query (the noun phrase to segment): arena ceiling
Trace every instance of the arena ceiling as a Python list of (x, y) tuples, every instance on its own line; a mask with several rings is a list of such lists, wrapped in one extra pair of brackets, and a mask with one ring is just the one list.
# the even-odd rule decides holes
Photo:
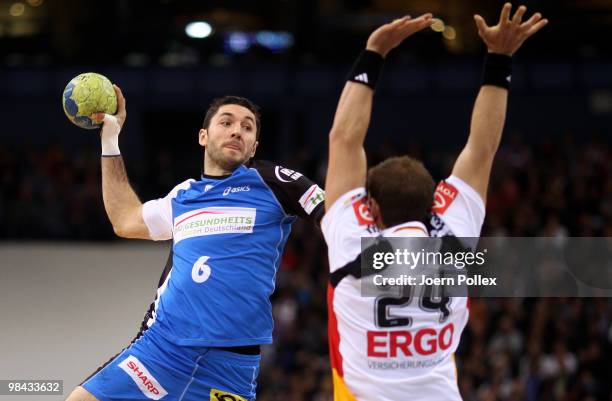
[[(213, 1), (185, 0), (121, 0), (99, 1), (67, 0), (0, 0), (0, 64), (8, 66), (116, 62), (163, 63), (164, 57), (173, 52), (186, 53), (185, 60), (199, 62), (216, 57), (235, 57), (227, 48), (228, 35), (234, 32), (255, 33), (265, 31), (290, 33), (292, 41), (287, 49), (271, 52), (253, 45), (245, 57), (255, 58), (280, 57), (318, 62), (330, 62), (347, 59), (359, 48), (373, 27), (408, 12), (415, 15), (429, 10), (443, 20), (448, 34), (431, 31), (405, 52), (414, 52), (426, 57), (451, 57), (474, 54), (483, 50), (474, 28), (472, 14), (481, 13), (490, 23), (495, 20), (502, 1), (480, 0), (266, 0), (260, 1), (238, 0)], [(612, 0), (528, 0), (524, 2), (531, 11), (539, 10), (552, 22), (523, 52), (528, 56), (558, 58), (612, 58), (608, 39), (612, 36)], [(199, 20), (210, 22), (214, 33), (204, 40), (196, 40), (185, 35), (185, 24)]]

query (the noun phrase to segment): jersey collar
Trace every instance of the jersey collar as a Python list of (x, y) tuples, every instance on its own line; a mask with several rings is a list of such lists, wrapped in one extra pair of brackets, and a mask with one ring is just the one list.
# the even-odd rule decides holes
[(382, 235), (386, 237), (429, 237), (429, 235), (425, 225), (418, 221), (411, 221), (394, 226), (383, 230)]
[(237, 172), (247, 168), (243, 165), (241, 165), (235, 169), (231, 174), (223, 175), (219, 176), (209, 175), (205, 174), (202, 170), (201, 176), (201, 180), (223, 180), (230, 177), (236, 173)]

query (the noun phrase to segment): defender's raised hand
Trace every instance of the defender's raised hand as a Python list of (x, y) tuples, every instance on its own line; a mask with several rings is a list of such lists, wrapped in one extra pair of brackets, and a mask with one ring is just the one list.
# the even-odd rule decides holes
[(381, 26), (372, 33), (368, 39), (366, 49), (381, 54), (384, 58), (389, 51), (396, 47), (405, 39), (411, 35), (431, 25), (433, 21), (431, 13), (427, 13), (413, 20), (409, 15), (402, 18)]
[(522, 19), (527, 9), (524, 5), (519, 7), (511, 20), (510, 15), (512, 7), (511, 3), (506, 3), (503, 7), (501, 12), (500, 19), (497, 25), (489, 27), (481, 15), (474, 15), (479, 35), (483, 40), (487, 46), (489, 53), (503, 54), (510, 56), (514, 54), (521, 46), (525, 40), (537, 32), (548, 23), (548, 19), (542, 19), (541, 13), (536, 13), (523, 23)]

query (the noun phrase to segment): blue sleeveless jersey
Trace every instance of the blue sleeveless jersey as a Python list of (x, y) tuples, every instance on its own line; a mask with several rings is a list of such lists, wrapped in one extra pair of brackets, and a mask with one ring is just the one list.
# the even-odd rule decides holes
[(189, 180), (177, 186), (167, 197), (145, 203), (143, 207), (143, 216), (153, 239), (173, 239), (173, 251), (172, 266), (160, 287), (153, 311), (147, 324), (150, 330), (179, 345), (221, 347), (271, 343), (273, 325), (270, 298), (275, 286), (275, 277), (292, 224), (298, 216), (318, 220), (322, 214), (324, 193), (318, 186), (299, 173), (267, 162), (256, 162), (249, 166), (241, 166), (228, 177), (218, 178), (202, 177), (200, 181)]

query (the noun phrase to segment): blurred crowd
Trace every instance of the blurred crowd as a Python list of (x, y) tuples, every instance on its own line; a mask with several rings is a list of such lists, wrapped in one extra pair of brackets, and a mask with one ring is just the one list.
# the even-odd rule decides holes
[[(487, 204), (487, 216), (483, 233), (489, 236), (612, 236), (612, 160), (610, 143), (598, 137), (578, 144), (570, 134), (558, 140), (527, 144), (519, 135), (509, 137), (501, 148), (495, 161)], [(101, 192), (98, 149), (82, 148), (68, 150), (59, 145), (39, 148), (32, 146), (15, 149), (0, 144), (0, 239), (45, 239), (96, 240), (114, 239), (114, 235), (103, 208)], [(164, 196), (173, 186), (189, 177), (198, 178), (200, 171), (186, 171), (185, 161), (163, 150), (145, 162), (126, 159), (128, 174), (134, 187), (143, 200)], [(424, 161), (436, 180), (444, 178), (449, 174), (458, 151), (425, 150), (415, 143), (401, 147), (383, 143), (370, 153), (370, 165), (392, 155), (409, 154)], [(303, 172), (321, 184), (324, 180), (326, 158), (304, 150), (287, 158), (287, 166)], [(300, 241), (294, 235), (294, 242)]]
[[(612, 354), (612, 303), (607, 299), (530, 298), (526, 299), (474, 299), (471, 303), (471, 317), (456, 355), (460, 389), (465, 401), (579, 401), (612, 400), (612, 387), (607, 362)], [(506, 138), (494, 164), (483, 236), (543, 236), (556, 237), (579, 236), (612, 236), (612, 153), (609, 141), (599, 138), (578, 140), (570, 135), (550, 141), (529, 144), (518, 135)], [(97, 240), (113, 239), (113, 233), (102, 206), (98, 150), (66, 150), (59, 146), (14, 149), (0, 146), (0, 240), (36, 239)], [(264, 348), (258, 400), (331, 401), (331, 373), (327, 355), (327, 314), (326, 307), (327, 263), (326, 248), (317, 228), (299, 221), (294, 227), (283, 258), (273, 299), (275, 326), (275, 344)], [(186, 178), (174, 172), (172, 155), (164, 154), (151, 160), (150, 165), (128, 162), (128, 173), (142, 200), (161, 196)], [(421, 158), (437, 180), (449, 174), (457, 151), (424, 149), (417, 144), (400, 147), (382, 144), (371, 155), (371, 164), (400, 151)], [(304, 151), (287, 159), (287, 166), (302, 171), (322, 184), (326, 159)], [(160, 260), (160, 272), (165, 261)]]

